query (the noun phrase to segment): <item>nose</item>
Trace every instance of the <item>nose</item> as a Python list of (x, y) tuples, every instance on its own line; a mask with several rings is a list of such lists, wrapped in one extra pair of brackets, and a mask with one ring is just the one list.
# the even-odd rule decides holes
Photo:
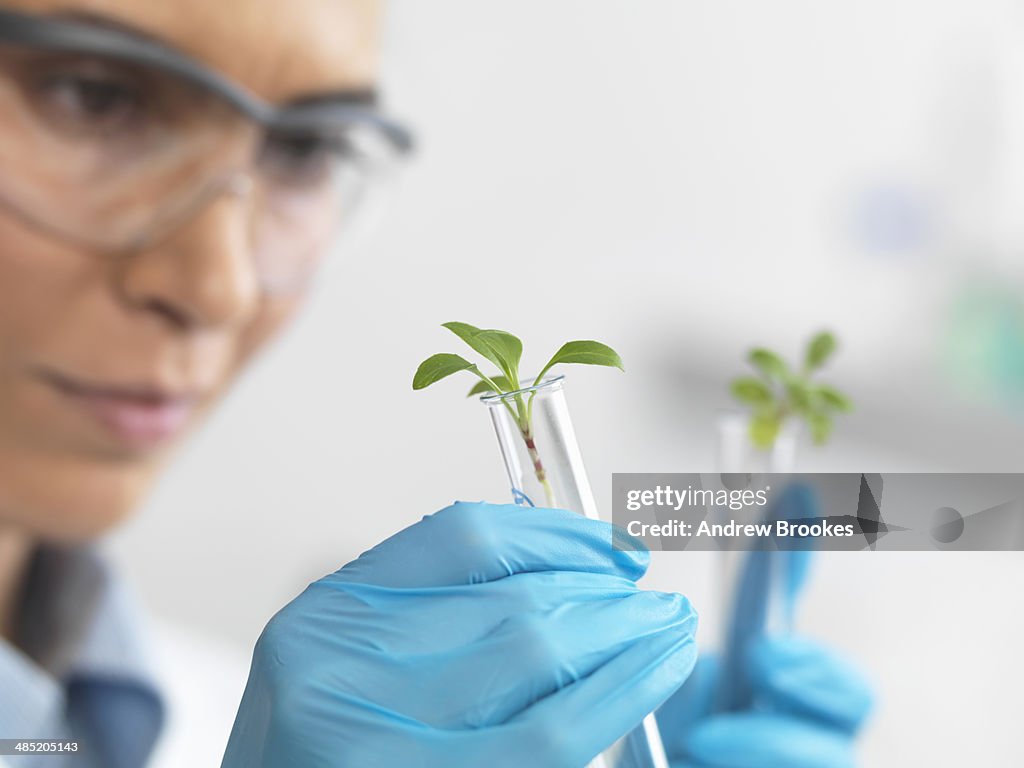
[(240, 324), (251, 315), (259, 302), (262, 292), (250, 253), (248, 186), (244, 179), (233, 181), (222, 189), (186, 222), (157, 244), (122, 261), (115, 277), (122, 296), (135, 309), (153, 316), (179, 329), (202, 329), (230, 327)]

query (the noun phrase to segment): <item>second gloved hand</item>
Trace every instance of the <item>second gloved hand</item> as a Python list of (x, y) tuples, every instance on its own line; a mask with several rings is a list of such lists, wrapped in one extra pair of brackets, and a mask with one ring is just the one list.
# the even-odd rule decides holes
[(787, 635), (761, 637), (748, 649), (747, 668), (755, 704), (747, 710), (715, 714), (713, 704), (718, 691), (720, 669), (716, 656), (702, 657), (687, 682), (658, 712), (659, 727), (673, 768), (851, 768), (855, 765), (854, 738), (873, 705), (870, 689), (858, 671), (833, 652), (805, 638)]
[(613, 551), (610, 526), (565, 511), (458, 503), (399, 533), (340, 570), (314, 583), (272, 619), (256, 645), (250, 676), (223, 762), (223, 768), (327, 768), (337, 766), (466, 766), (579, 767), (632, 728), (679, 687), (694, 666), (696, 616), (681, 595), (640, 591), (634, 582), (646, 571), (647, 554)]

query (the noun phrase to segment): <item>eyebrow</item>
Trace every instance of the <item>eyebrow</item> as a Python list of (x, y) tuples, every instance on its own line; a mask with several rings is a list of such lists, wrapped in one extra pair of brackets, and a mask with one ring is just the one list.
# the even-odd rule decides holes
[[(142, 45), (154, 46), (175, 58), (216, 75), (226, 83), (241, 90), (241, 86), (167, 40), (127, 21), (88, 11), (72, 10), (57, 12), (50, 17), (109, 31)], [(355, 105), (373, 107), (379, 104), (379, 90), (374, 87), (335, 89), (305, 93), (275, 104), (278, 109), (287, 110), (294, 108)]]

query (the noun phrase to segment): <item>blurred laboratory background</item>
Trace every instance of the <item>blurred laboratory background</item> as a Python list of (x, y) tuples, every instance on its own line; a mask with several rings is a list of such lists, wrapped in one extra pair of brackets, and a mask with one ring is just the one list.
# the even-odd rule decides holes
[[(336, 254), (298, 321), (249, 371), (225, 404), (182, 453), (141, 514), (108, 543), (154, 615), (246, 656), (268, 617), (309, 582), (453, 499), (507, 500), (502, 464), (484, 406), (465, 397), (470, 381), (456, 377), (421, 393), (411, 391), (412, 372), (426, 355), (460, 346), (439, 324), (451, 320), (510, 330), (525, 340), (525, 369), (537, 368), (567, 338), (599, 338), (621, 351), (627, 372), (581, 367), (567, 369), (567, 397), (599, 505), (607, 512), (612, 472), (714, 470), (717, 414), (733, 405), (727, 389), (749, 347), (763, 344), (795, 357), (813, 331), (834, 330), (841, 347), (822, 377), (852, 395), (857, 411), (841, 419), (829, 446), (800, 453), (799, 469), (846, 471), (1022, 471), (1024, 418), (1024, 3), (1019, 0), (720, 0), (392, 1), (384, 66), (386, 99), (418, 130), (420, 152), (395, 189), (378, 233)], [(799, 629), (842, 650), (867, 672), (879, 699), (861, 748), (864, 766), (1024, 765), (1019, 728), (1024, 622), (1016, 586), (1024, 575), (1021, 553), (826, 553), (817, 558)], [(713, 646), (717, 624), (709, 554), (657, 553), (647, 584), (689, 594), (702, 614), (701, 640)]]

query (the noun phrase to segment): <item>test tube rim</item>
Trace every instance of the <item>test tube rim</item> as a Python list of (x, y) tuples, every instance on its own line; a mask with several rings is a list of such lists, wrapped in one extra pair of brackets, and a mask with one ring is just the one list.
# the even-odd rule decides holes
[(558, 375), (547, 377), (535, 385), (524, 387), (514, 391), (503, 393), (492, 393), (481, 396), (480, 401), (486, 405), (490, 406), (499, 405), (510, 399), (514, 398), (518, 395), (544, 391), (556, 391), (561, 389), (561, 385), (565, 377), (563, 373)]

